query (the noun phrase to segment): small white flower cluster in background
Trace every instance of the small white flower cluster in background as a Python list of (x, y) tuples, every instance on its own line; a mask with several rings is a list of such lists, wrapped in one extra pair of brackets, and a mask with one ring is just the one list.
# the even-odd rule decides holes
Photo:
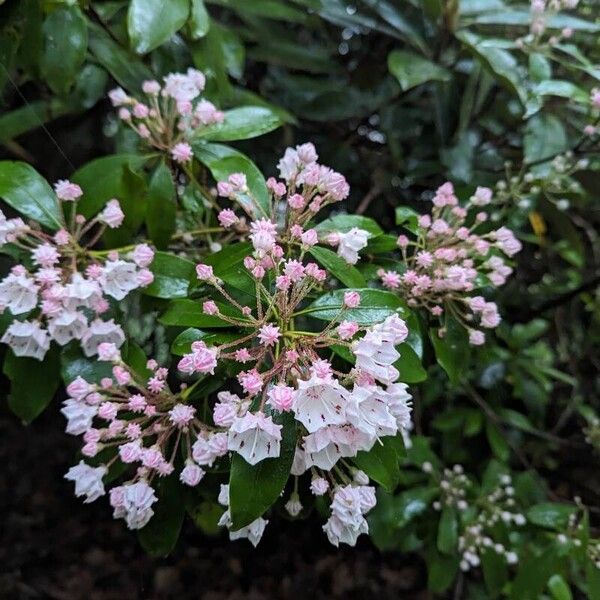
[[(479, 186), (464, 208), (460, 206), (451, 183), (447, 182), (436, 190), (431, 213), (420, 216), (417, 224), (416, 239), (411, 240), (405, 235), (400, 235), (397, 241), (403, 260), (403, 272), (381, 269), (378, 274), (384, 287), (401, 292), (406, 297), (409, 305), (427, 309), (434, 316), (443, 319), (448, 314), (466, 328), (472, 345), (482, 345), (485, 341), (485, 335), (481, 328), (492, 329), (499, 325), (500, 317), (495, 303), (486, 301), (482, 295), (472, 295), (485, 284), (495, 287), (502, 286), (512, 272), (502, 255), (511, 257), (521, 250), (521, 244), (510, 230), (504, 226), (486, 233), (477, 233), (478, 228), (488, 220), (488, 214), (480, 209), (492, 202), (492, 190)], [(440, 337), (445, 335), (445, 326), (439, 330)], [(469, 215), (476, 210), (477, 214)]]
[[(0, 246), (10, 244), (23, 255), (23, 264), (16, 265), (0, 283), (0, 310), (6, 310), (16, 317), (4, 334), (0, 341), (10, 346), (15, 355), (43, 359), (53, 341), (63, 346), (73, 340), (78, 340), (86, 356), (94, 356), (100, 343), (107, 342), (120, 346), (126, 340), (122, 328), (112, 320), (104, 320), (101, 316), (110, 309), (110, 299), (120, 301), (137, 288), (148, 286), (153, 280), (153, 274), (148, 268), (154, 257), (154, 251), (146, 244), (137, 245), (122, 257), (117, 251), (95, 252), (90, 249), (100, 238), (107, 227), (116, 228), (121, 225), (124, 215), (116, 199), (110, 200), (102, 211), (89, 221), (77, 212), (77, 202), (83, 191), (75, 184), (64, 180), (58, 182), (55, 187), (62, 216), (62, 228), (52, 235), (45, 232), (36, 224), (27, 225), (20, 219), (7, 219), (0, 210)], [(69, 204), (71, 211), (63, 210)]]
[[(562, 10), (571, 10), (576, 8), (580, 0), (531, 0), (530, 5), (531, 20), (530, 29), (531, 35), (518, 40), (518, 46), (532, 45), (539, 46), (543, 35), (546, 30), (549, 19)], [(573, 29), (569, 27), (564, 27), (559, 35), (554, 35), (549, 38), (547, 42), (550, 46), (554, 46), (559, 43), (562, 39), (569, 39), (573, 34)]]
[(464, 511), (468, 506), (466, 499), (467, 491), (471, 486), (471, 482), (465, 474), (462, 466), (457, 464), (451, 469), (444, 469), (442, 477), (439, 484), (441, 491), (440, 500), (434, 502), (433, 506), (435, 510), (441, 510), (443, 506), (454, 506), (459, 510)]
[(118, 117), (127, 124), (149, 145), (162, 151), (168, 152), (174, 161), (181, 164), (189, 163), (193, 157), (193, 152), (189, 142), (199, 130), (215, 123), (221, 123), (224, 119), (224, 113), (220, 111), (209, 101), (200, 97), (205, 85), (205, 78), (203, 73), (195, 69), (189, 68), (186, 73), (171, 73), (164, 77), (162, 86), (158, 81), (151, 80), (143, 83), (142, 90), (145, 96), (141, 101), (129, 95), (121, 88), (117, 88), (108, 93), (113, 106), (119, 107)]

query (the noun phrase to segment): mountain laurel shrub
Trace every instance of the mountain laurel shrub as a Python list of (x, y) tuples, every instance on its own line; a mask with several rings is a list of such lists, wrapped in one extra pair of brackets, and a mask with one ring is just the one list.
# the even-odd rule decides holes
[[(597, 536), (598, 492), (593, 464), (600, 446), (597, 364), (600, 304), (597, 192), (600, 167), (600, 15), (594, 3), (574, 0), (414, 0), (409, 2), (322, 0), (171, 0), (68, 1), (8, 0), (0, 4), (0, 86), (3, 92), (0, 138), (7, 160), (0, 161), (1, 358), (10, 387), (6, 402), (17, 418), (29, 423), (45, 410), (61, 410), (67, 434), (81, 436), (81, 447), (64, 477), (84, 503), (107, 501), (149, 554), (164, 556), (174, 549), (182, 527), (199, 527), (209, 536), (222, 529), (257, 546), (266, 528), (288, 519), (318, 519), (330, 543), (355, 545), (362, 534), (384, 552), (418, 553), (426, 565), (428, 590), (444, 598), (600, 598), (600, 540)], [(101, 125), (106, 140), (86, 140), (77, 129), (61, 143), (51, 134), (72, 121)], [(53, 167), (30, 140), (49, 136)], [(79, 147), (93, 159), (72, 165)]]

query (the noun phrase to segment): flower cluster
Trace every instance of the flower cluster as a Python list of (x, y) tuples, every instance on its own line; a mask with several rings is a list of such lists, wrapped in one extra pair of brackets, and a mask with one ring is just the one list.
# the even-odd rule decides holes
[[(113, 376), (95, 387), (80, 379), (70, 385), (63, 412), (68, 419), (67, 432), (84, 436), (83, 455), (91, 457), (110, 447), (114, 456), (100, 468), (80, 464), (67, 475), (77, 482), (76, 492), (94, 500), (103, 490), (101, 480), (114, 460), (138, 465), (134, 478), (110, 492), (116, 517), (124, 517), (130, 527), (141, 527), (150, 518), (155, 495), (150, 482), (177, 469), (183, 484), (197, 486), (206, 469), (227, 453), (236, 453), (251, 465), (280, 455), (284, 436), (293, 436), (296, 451), (290, 471), (296, 478), (310, 470), (312, 494), (332, 496), (332, 514), (324, 528), (332, 543), (355, 543), (358, 536), (369, 529), (363, 515), (375, 505), (375, 497), (367, 476), (347, 462), (360, 451), (368, 451), (385, 436), (394, 436), (410, 427), (410, 397), (394, 364), (401, 357), (396, 348), (409, 334), (404, 321), (390, 309), (382, 321), (366, 326), (352, 317), (361, 304), (360, 292), (349, 290), (340, 295), (339, 304), (331, 319), (318, 329), (302, 330), (297, 327), (306, 320), (308, 300), (327, 281), (328, 272), (305, 257), (308, 250), (319, 241), (317, 231), (305, 226), (322, 207), (347, 197), (349, 187), (342, 176), (316, 163), (317, 156), (311, 143), (287, 150), (279, 166), (284, 182), (269, 180), (273, 206), (262, 215), (241, 174), (219, 184), (220, 193), (240, 203), (251, 218), (246, 232), (252, 248), (243, 261), (243, 276), (255, 298), (251, 306), (241, 304), (209, 264), (198, 264), (195, 271), (203, 289), (211, 291), (210, 298), (202, 301), (202, 312), (239, 330), (237, 338), (213, 346), (198, 338), (177, 365), (180, 373), (185, 379), (200, 375), (192, 385), (173, 395), (166, 384), (167, 371), (150, 362), (151, 376), (143, 381), (124, 364), (113, 344), (100, 344), (99, 359), (114, 361)], [(218, 391), (209, 423), (200, 420), (187, 399), (193, 387), (227, 363), (238, 373), (236, 388)], [(232, 539), (247, 537), (256, 545), (267, 522), (261, 518), (241, 529), (233, 530), (228, 508), (220, 522), (229, 528)], [(342, 371), (319, 354), (334, 345), (350, 357), (355, 365)], [(303, 509), (296, 491), (285, 506), (294, 517)], [(218, 218), (225, 227), (235, 224), (237, 217), (232, 209), (224, 209)], [(220, 497), (221, 504), (229, 506), (229, 492), (225, 486)], [(356, 240), (347, 243), (358, 252)]]
[(266, 210), (253, 196), (244, 173), (232, 173), (226, 181), (220, 181), (217, 186), (218, 195), (242, 207), (252, 221), (248, 227), (244, 218), (239, 217), (231, 207), (219, 211), (218, 220), (221, 226), (226, 229), (234, 228), (241, 233), (247, 234), (256, 251), (264, 254), (270, 250), (275, 243), (301, 246), (306, 250), (321, 241), (338, 247), (338, 254), (351, 264), (358, 262), (358, 252), (367, 245), (368, 232), (355, 228), (348, 232), (336, 232), (325, 234), (307, 226), (321, 210), (330, 205), (344, 200), (349, 195), (349, 186), (344, 176), (317, 162), (318, 155), (313, 144), (307, 143), (293, 148), (287, 148), (278, 165), (281, 181), (271, 177), (266, 181), (271, 200), (270, 210)]
[(154, 258), (154, 251), (146, 244), (137, 245), (122, 258), (117, 251), (103, 252), (90, 250), (107, 229), (120, 227), (124, 217), (118, 201), (113, 198), (93, 219), (87, 220), (77, 212), (77, 201), (83, 195), (79, 185), (63, 180), (56, 184), (55, 189), (61, 212), (61, 228), (52, 235), (45, 232), (35, 223), (26, 224), (19, 218), (7, 219), (0, 210), (0, 246), (10, 243), (22, 259), (0, 283), (1, 310), (7, 310), (16, 317), (4, 334), (0, 341), (9, 345), (17, 356), (27, 356), (42, 360), (49, 349), (52, 339), (61, 346), (78, 339), (86, 356), (96, 355), (100, 343), (109, 342), (120, 346), (125, 338), (122, 328), (111, 319), (105, 321), (102, 317), (110, 308), (110, 298), (120, 301), (134, 289), (147, 286), (153, 281), (153, 273), (147, 268)]
[(122, 88), (117, 88), (108, 93), (114, 107), (119, 107), (118, 117), (128, 125), (144, 140), (151, 146), (169, 154), (175, 162), (183, 164), (192, 160), (193, 154), (189, 141), (199, 129), (224, 121), (224, 114), (209, 101), (200, 97), (205, 85), (205, 78), (202, 72), (191, 68), (185, 73), (171, 73), (164, 77), (162, 86), (158, 81), (152, 80), (143, 82), (142, 89), (145, 97), (141, 101), (128, 95)]
[(103, 378), (97, 386), (79, 377), (66, 387), (70, 398), (65, 400), (61, 411), (67, 420), (66, 432), (70, 434), (83, 436), (82, 454), (89, 459), (109, 455), (108, 459), (98, 466), (92, 466), (83, 461), (68, 471), (66, 478), (74, 482), (76, 496), (85, 496), (85, 502), (91, 502), (105, 494), (103, 479), (117, 460), (133, 469), (133, 476), (124, 483), (110, 489), (110, 502), (116, 518), (123, 518), (130, 529), (139, 529), (149, 521), (154, 512), (152, 506), (157, 499), (152, 483), (153, 479), (168, 476), (178, 468), (180, 481), (187, 486), (196, 486), (205, 474), (203, 467), (210, 467), (220, 457), (227, 453), (227, 435), (214, 426), (205, 424), (197, 417), (195, 408), (186, 402), (186, 389), (184, 385), (178, 393), (171, 392), (166, 381), (169, 372), (151, 360), (146, 365), (147, 373), (142, 377), (123, 362), (116, 346), (110, 343), (102, 343), (99, 348), (99, 359), (113, 362), (112, 376)]
[(479, 229), (488, 219), (488, 214), (480, 209), (492, 201), (491, 189), (479, 187), (464, 208), (460, 206), (451, 183), (445, 183), (434, 193), (432, 213), (419, 216), (415, 239), (411, 240), (406, 235), (400, 235), (397, 242), (407, 269), (403, 272), (379, 270), (379, 275), (384, 286), (390, 289), (399, 290), (408, 300), (408, 305), (424, 307), (433, 315), (438, 317), (447, 313), (467, 328), (471, 345), (482, 345), (486, 335), (477, 327), (490, 329), (498, 326), (500, 319), (495, 303), (486, 301), (482, 295), (474, 295), (475, 290), (483, 285), (502, 286), (513, 270), (506, 263), (501, 254), (511, 257), (521, 250), (521, 244), (510, 230), (504, 226), (486, 233), (478, 233)]

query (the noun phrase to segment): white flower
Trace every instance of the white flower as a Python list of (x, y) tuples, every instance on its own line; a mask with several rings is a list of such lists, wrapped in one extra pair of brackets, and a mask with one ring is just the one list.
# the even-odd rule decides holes
[(405, 383), (395, 383), (387, 387), (385, 393), (389, 410), (396, 420), (397, 425), (399, 429), (407, 430), (411, 428), (411, 403), (412, 395), (407, 391), (408, 387)]
[(355, 456), (359, 450), (370, 450), (374, 443), (375, 439), (354, 427), (348, 425), (344, 426), (334, 426), (324, 427), (304, 437), (305, 462), (308, 467), (315, 466), (324, 470), (330, 470), (339, 458)]
[(100, 319), (96, 319), (90, 325), (88, 329), (84, 333), (81, 339), (82, 348), (86, 356), (90, 357), (97, 354), (98, 346), (102, 343), (113, 343), (117, 348), (121, 346), (125, 340), (125, 336), (121, 327), (112, 320), (104, 321)]
[(344, 522), (333, 513), (323, 528), (331, 544), (338, 547), (340, 543), (344, 543), (354, 547), (360, 534), (368, 534), (369, 530), (367, 521), (362, 517), (355, 523), (349, 524)]
[(192, 456), (195, 462), (201, 465), (205, 465), (211, 467), (217, 458), (227, 453), (227, 433), (216, 433), (203, 437), (198, 437), (192, 447)]
[(65, 479), (75, 482), (75, 494), (77, 497), (86, 496), (84, 503), (89, 503), (94, 501), (99, 497), (105, 494), (105, 491), (102, 479), (108, 471), (107, 467), (103, 465), (96, 467), (92, 467), (81, 460), (78, 465), (71, 467), (65, 476)]
[(19, 232), (26, 231), (28, 228), (20, 218), (6, 219), (5, 215), (0, 210), (0, 247), (6, 244), (12, 236), (16, 236)]
[(236, 418), (231, 427), (228, 434), (228, 449), (237, 452), (249, 463), (253, 465), (266, 458), (279, 456), (282, 426), (274, 423), (271, 416), (267, 416), (260, 412), (255, 414), (249, 413), (241, 417)]
[(9, 345), (16, 356), (26, 356), (42, 360), (50, 346), (50, 341), (47, 330), (41, 328), (40, 324), (36, 322), (25, 321), (21, 322), (15, 320), (7, 329), (0, 341)]
[(68, 434), (75, 435), (81, 435), (91, 428), (93, 419), (96, 415), (98, 410), (96, 406), (91, 406), (81, 401), (70, 398), (63, 402), (63, 407), (60, 412), (67, 418), (67, 425), (65, 430)]
[[(240, 539), (248, 539), (255, 548), (258, 545), (266, 527), (268, 521), (260, 517), (248, 525), (236, 531), (229, 531), (230, 540), (233, 541)], [(218, 523), (220, 526), (231, 527), (231, 522), (230, 511), (226, 510), (221, 517)]]
[(80, 273), (74, 273), (70, 283), (66, 285), (64, 291), (65, 295), (64, 304), (68, 310), (74, 310), (79, 307), (92, 308), (96, 302), (100, 300), (102, 296), (98, 283), (92, 280), (85, 279)]
[(369, 232), (355, 227), (345, 233), (338, 232), (339, 244), (337, 254), (345, 260), (349, 264), (353, 265), (357, 263), (359, 258), (358, 252), (368, 245)]
[(0, 298), (3, 305), (9, 308), (12, 314), (16, 315), (28, 312), (36, 306), (38, 301), (38, 294), (39, 286), (35, 283), (33, 279), (24, 274), (18, 274), (10, 273), (0, 284)]
[(330, 425), (340, 425), (346, 423), (345, 410), (347, 399), (347, 392), (334, 377), (321, 378), (314, 374), (307, 380), (299, 380), (297, 391), (294, 398), (293, 409), (297, 420), (301, 422), (311, 434), (323, 427)]
[(61, 345), (64, 345), (73, 339), (80, 339), (86, 330), (88, 325), (86, 317), (81, 312), (64, 310), (55, 317), (48, 321), (48, 330), (52, 338)]
[(120, 506), (115, 506), (115, 518), (121, 516), (125, 518), (127, 525), (129, 529), (142, 529), (149, 521), (154, 513), (152, 506), (157, 500), (154, 490), (147, 482), (142, 480), (135, 483), (123, 486)]
[(384, 392), (377, 386), (359, 386), (355, 385), (349, 400), (346, 411), (348, 422), (364, 433), (372, 437), (379, 437), (393, 435), (397, 434), (397, 429), (396, 420), (389, 410), (385, 398), (380, 392)]
[(186, 485), (193, 487), (197, 485), (205, 474), (205, 471), (202, 469), (192, 461), (189, 458), (186, 462), (186, 466), (182, 470), (180, 474), (180, 481)]
[(362, 339), (357, 341), (353, 345), (353, 352), (356, 357), (356, 367), (360, 370), (370, 375), (384, 384), (391, 384), (398, 378), (399, 374), (398, 370), (391, 365), (401, 356), (395, 348), (393, 338), (384, 330), (374, 328), (368, 331)]
[(122, 300), (131, 291), (139, 287), (137, 276), (137, 268), (134, 263), (125, 261), (119, 259), (112, 261), (107, 261), (104, 267), (100, 282), (105, 293), (117, 300)]

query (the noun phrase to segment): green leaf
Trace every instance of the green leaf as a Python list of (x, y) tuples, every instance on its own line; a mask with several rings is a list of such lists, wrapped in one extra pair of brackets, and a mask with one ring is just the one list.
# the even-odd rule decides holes
[(0, 197), (21, 214), (34, 220), (53, 231), (62, 227), (62, 212), (53, 190), (44, 178), (32, 167), (24, 162), (10, 161), (0, 161)]
[(144, 171), (135, 171), (130, 164), (122, 167), (121, 191), (117, 197), (119, 201), (125, 217), (120, 227), (106, 230), (103, 237), (105, 244), (109, 249), (129, 244), (135, 237), (144, 222), (147, 205), (147, 184)]
[(498, 43), (494, 40), (490, 40), (475, 34), (469, 31), (462, 30), (455, 35), (467, 48), (498, 81), (516, 93), (524, 104), (526, 100), (526, 95), (521, 78), (519, 74), (518, 62), (506, 49), (498, 47)]
[(388, 69), (397, 79), (403, 91), (406, 91), (412, 88), (432, 80), (441, 81), (449, 81), (451, 77), (450, 72), (446, 69), (413, 52), (398, 50), (394, 50), (388, 56)]
[(508, 578), (507, 566), (504, 556), (498, 554), (491, 549), (488, 549), (481, 554), (481, 565), (486, 586), (491, 597), (495, 597), (499, 594)]
[(0, 142), (5, 142), (31, 130), (40, 127), (40, 123), (46, 123), (65, 114), (67, 114), (73, 110), (67, 101), (60, 98), (54, 97), (48, 100), (41, 100), (30, 102), (26, 105), (10, 111), (6, 111), (0, 117)]
[(191, 346), (193, 342), (202, 340), (209, 346), (230, 342), (242, 336), (243, 334), (233, 332), (211, 331), (204, 331), (194, 328), (188, 328), (177, 336), (171, 345), (171, 353), (178, 356), (182, 356), (191, 352)]
[(116, 43), (104, 29), (90, 22), (88, 26), (89, 38), (88, 42), (89, 48), (95, 58), (113, 77), (124, 88), (133, 92), (140, 88), (144, 80), (153, 79), (153, 73), (141, 62), (137, 56)]
[(428, 574), (427, 587), (432, 593), (441, 594), (450, 588), (456, 577), (459, 566), (459, 561), (457, 557), (446, 556), (438, 553), (435, 547), (431, 546), (428, 551), (426, 556), (427, 560), (427, 568)]
[[(159, 320), (162, 324), (170, 326), (197, 327), (220, 328), (227, 328), (232, 325), (216, 316), (207, 315), (203, 313), (202, 304), (200, 300), (181, 299), (171, 300), (167, 309), (161, 316)], [(226, 314), (227, 306), (217, 302), (218, 308)]]
[(156, 252), (153, 261), (149, 267), (154, 275), (154, 281), (147, 287), (143, 289), (143, 293), (149, 296), (166, 299), (181, 298), (186, 298), (188, 293), (189, 286), (195, 276), (195, 264), (190, 260), (171, 254), (163, 252)]
[(454, 507), (444, 506), (441, 515), (438, 527), (437, 542), (437, 547), (440, 552), (444, 554), (453, 554), (457, 551), (458, 537), (458, 520), (456, 510)]
[(249, 139), (263, 135), (280, 127), (283, 122), (280, 116), (268, 107), (260, 106), (245, 106), (226, 111), (225, 114), (224, 122), (211, 125), (200, 130), (199, 137), (212, 141), (229, 141)]
[(533, 163), (547, 158), (551, 158), (567, 149), (568, 144), (565, 129), (561, 120), (557, 116), (550, 114), (545, 113), (536, 115), (529, 119), (525, 127), (524, 142), (524, 155), (527, 163)]
[(357, 228), (367, 231), (370, 235), (370, 239), (383, 234), (383, 231), (374, 219), (359, 215), (341, 214), (324, 220), (313, 228), (320, 233), (326, 233), (333, 232), (346, 233), (353, 228)]
[(308, 251), (317, 261), (346, 286), (352, 288), (361, 288), (367, 286), (363, 276), (353, 265), (349, 265), (345, 260), (332, 251), (322, 247), (314, 246)]
[(87, 36), (87, 25), (85, 19), (78, 6), (65, 6), (55, 9), (45, 20), (43, 26), (44, 48), (40, 63), (42, 73), (50, 88), (57, 94), (65, 94), (71, 87), (85, 59), (88, 41)]
[(204, 4), (203, 0), (191, 0), (191, 12), (189, 20), (190, 31), (192, 39), (196, 40), (205, 36), (208, 32), (210, 28), (210, 18)]
[(265, 180), (261, 172), (251, 160), (241, 153), (227, 146), (216, 144), (209, 144), (199, 140), (192, 144), (195, 157), (201, 162), (207, 166), (216, 181), (226, 180), (230, 174), (240, 172), (246, 175), (249, 194), (237, 194), (236, 199), (245, 210), (256, 217), (269, 217), (271, 213), (270, 199)]
[(502, 432), (495, 424), (488, 420), (486, 423), (486, 437), (495, 456), (500, 460), (504, 462), (508, 461), (510, 454), (510, 448), (504, 437)]
[(585, 574), (587, 593), (589, 600), (600, 600), (600, 570), (590, 558), (587, 558), (585, 562)]
[(59, 349), (53, 344), (42, 361), (29, 357), (17, 357), (10, 351), (6, 353), (3, 368), (3, 372), (9, 379), (11, 383), (10, 393), (8, 395), (8, 406), (19, 418), (28, 423), (32, 421), (41, 414), (51, 401), (59, 387), (60, 379), (60, 368)]
[(273, 413), (273, 421), (282, 425), (282, 438), (279, 456), (265, 459), (254, 465), (250, 465), (243, 457), (236, 453), (232, 456), (229, 487), (230, 509), (233, 531), (248, 525), (262, 515), (279, 497), (288, 479), (294, 456), (296, 441), (296, 432), (293, 416), (290, 412), (278, 414)]
[(400, 358), (394, 363), (394, 367), (400, 371), (399, 381), (406, 383), (418, 383), (424, 381), (427, 377), (427, 373), (422, 365), (421, 360), (413, 348), (407, 343), (405, 342), (396, 347), (400, 354)]
[(412, 233), (416, 234), (418, 228), (418, 224), (419, 214), (413, 209), (409, 207), (405, 206), (398, 206), (395, 211), (395, 219), (396, 225), (402, 225), (406, 229)]
[(470, 352), (467, 333), (465, 329), (457, 322), (449, 317), (446, 322), (446, 331), (445, 336), (440, 338), (436, 329), (430, 329), (430, 338), (435, 351), (436, 359), (438, 363), (444, 370), (452, 383), (457, 384), (465, 373), (465, 366), (468, 365), (468, 360)]
[(589, 101), (589, 94), (580, 87), (569, 81), (557, 80), (545, 80), (547, 81), (542, 81), (535, 86), (533, 92), (541, 96), (556, 96), (566, 98), (582, 104), (587, 104)]
[(156, 48), (170, 39), (187, 21), (189, 13), (189, 0), (171, 0), (167, 3), (162, 0), (131, 0), (128, 11), (127, 26), (132, 48), (139, 54), (145, 54)]
[(112, 363), (100, 361), (95, 357), (89, 358), (84, 356), (78, 344), (74, 342), (64, 348), (61, 354), (60, 360), (61, 366), (61, 376), (66, 386), (79, 376), (91, 383), (99, 384), (102, 378), (108, 377), (112, 377)]
[[(520, 25), (529, 27), (531, 22), (531, 14), (529, 10), (508, 10), (505, 8), (500, 11), (481, 15), (476, 18), (476, 24), (516, 25)], [(561, 29), (569, 27), (574, 30), (594, 32), (599, 31), (600, 27), (591, 21), (587, 21), (577, 17), (565, 14), (550, 14), (545, 20), (545, 24), (547, 28), (556, 29)]]
[[(316, 299), (311, 305), (295, 314), (307, 314), (314, 318), (328, 321), (334, 319), (347, 319), (355, 321), (361, 325), (370, 325), (379, 322), (395, 313), (406, 320), (410, 313), (404, 301), (393, 293), (375, 289), (363, 288), (351, 290), (336, 290), (323, 295)], [(354, 291), (360, 293), (361, 299), (359, 307), (351, 309), (346, 309), (341, 313), (344, 295), (349, 291)]]
[(560, 530), (564, 529), (568, 524), (570, 516), (576, 512), (576, 508), (570, 505), (548, 502), (533, 505), (527, 510), (526, 515), (528, 521), (538, 526), (551, 529)]
[(358, 468), (362, 470), (373, 480), (380, 484), (389, 492), (393, 492), (399, 483), (400, 475), (400, 458), (405, 454), (401, 436), (386, 436), (377, 441), (371, 450), (358, 452), (353, 461)]
[(548, 588), (551, 593), (554, 600), (572, 600), (572, 594), (569, 586), (563, 577), (559, 574), (554, 574), (549, 578), (548, 583)]
[(150, 180), (148, 192), (148, 205), (146, 215), (146, 224), (149, 236), (159, 250), (167, 247), (176, 227), (176, 201), (175, 197), (176, 191), (171, 172), (164, 162), (160, 162)]
[(169, 554), (174, 548), (179, 537), (185, 514), (185, 508), (182, 491), (177, 474), (173, 474), (163, 479), (157, 478), (156, 493), (158, 500), (153, 506), (154, 514), (146, 526), (139, 530), (138, 538), (144, 550), (153, 556), (161, 557)]
[(72, 175), (71, 180), (79, 185), (83, 191), (83, 196), (78, 203), (78, 211), (89, 219), (100, 211), (110, 199), (117, 198), (120, 202), (124, 192), (124, 170), (127, 166), (132, 169), (140, 168), (146, 159), (132, 154), (117, 154), (102, 157), (85, 164)]

